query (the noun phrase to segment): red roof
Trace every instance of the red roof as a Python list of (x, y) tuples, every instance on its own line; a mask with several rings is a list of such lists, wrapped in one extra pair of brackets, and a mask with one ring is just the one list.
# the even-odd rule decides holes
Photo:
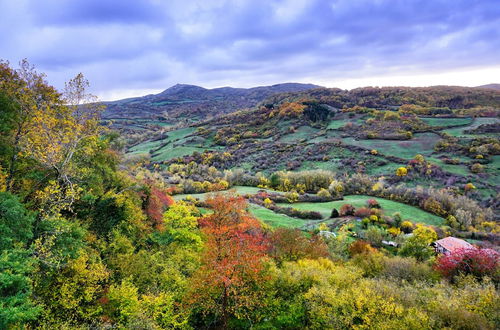
[(435, 242), (435, 244), (441, 245), (442, 247), (451, 252), (457, 249), (466, 248), (473, 248), (475, 247), (471, 244), (461, 239), (460, 239), (453, 237), (446, 237)]

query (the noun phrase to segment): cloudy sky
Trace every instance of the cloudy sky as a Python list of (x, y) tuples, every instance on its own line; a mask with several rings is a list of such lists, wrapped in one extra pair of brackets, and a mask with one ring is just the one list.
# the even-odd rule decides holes
[(58, 87), (80, 71), (90, 80), (93, 92), (106, 100), (157, 92), (177, 83), (185, 83), (211, 87), (229, 86), (246, 87), (284, 82), (309, 82), (329, 87), (352, 88), (362, 86), (384, 86), (393, 85), (424, 86), (442, 84), (473, 86), (500, 81), (500, 0), (175, 0), (0, 0), (0, 59), (8, 60), (13, 64), (26, 57), (40, 70), (47, 73), (49, 82)]

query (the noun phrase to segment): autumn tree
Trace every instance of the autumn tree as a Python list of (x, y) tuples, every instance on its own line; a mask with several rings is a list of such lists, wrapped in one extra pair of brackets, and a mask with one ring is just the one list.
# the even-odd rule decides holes
[(9, 144), (7, 151), (8, 158), (7, 163), (8, 173), (6, 181), (7, 190), (13, 191), (14, 179), (17, 173), (20, 169), (19, 165), (28, 141), (28, 134), (37, 134), (35, 124), (37, 114), (43, 113), (47, 109), (59, 102), (59, 95), (55, 89), (47, 84), (44, 75), (36, 72), (33, 66), (29, 64), (27, 60), (20, 61), (20, 68), (17, 70), (11, 69), (8, 62), (0, 62), (0, 90), (4, 98), (8, 100), (3, 102), (9, 105), (0, 107), (0, 112), (2, 116), (2, 134)]
[(498, 273), (500, 266), (500, 255), (497, 251), (490, 249), (483, 249), (470, 248), (466, 249), (457, 249), (446, 255), (443, 255), (438, 258), (436, 262), (436, 270), (442, 274), (445, 278), (452, 279), (458, 275), (472, 275), (478, 278), (481, 278), (487, 276), (491, 277), (498, 282), (500, 279)]
[(47, 187), (36, 196), (50, 213), (57, 214), (60, 210), (70, 207), (80, 193), (80, 189), (76, 180), (85, 170), (75, 161), (75, 157), (90, 157), (96, 149), (101, 131), (99, 123), (99, 115), (102, 108), (96, 101), (95, 97), (87, 92), (89, 84), (81, 73), (66, 83), (64, 91), (60, 98), (61, 105), (57, 103), (35, 112), (35, 119), (33, 123), (33, 129), (28, 133), (24, 152), (27, 156), (35, 159), (45, 168), (55, 171), (55, 180), (50, 181)]
[(321, 237), (317, 235), (314, 235), (310, 238), (306, 237), (303, 232), (297, 229), (278, 228), (271, 234), (270, 239), (271, 244), (270, 255), (279, 262), (290, 261), (295, 261), (303, 258), (314, 259), (322, 257), (328, 257), (328, 247)]
[(213, 213), (200, 219), (199, 223), (206, 238), (205, 249), (202, 259), (202, 265), (199, 270), (194, 276), (190, 296), (186, 299), (188, 303), (199, 307), (204, 315), (211, 313), (223, 328), (227, 328), (231, 316), (241, 319), (247, 317), (247, 312), (255, 308), (259, 305), (256, 288), (262, 280), (264, 267), (263, 261), (267, 247), (267, 242), (261, 230), (259, 222), (246, 213), (246, 202), (243, 198), (225, 195), (215, 195), (206, 201), (207, 206), (212, 209)]
[[(81, 73), (67, 83), (63, 93), (60, 93), (47, 83), (43, 74), (39, 73), (24, 59), (17, 70), (11, 69), (7, 63), (0, 62), (0, 99), (9, 106), (1, 107), (0, 112), (5, 121), (0, 127), (7, 156), (2, 161), (7, 169), (6, 189), (18, 193), (22, 190), (28, 190), (23, 193), (33, 198), (43, 211), (42, 216), (57, 215), (60, 211), (68, 208), (78, 197), (81, 191), (77, 182), (88, 170), (76, 161), (75, 158), (84, 158), (95, 153), (102, 128), (99, 124), (99, 113), (102, 108), (88, 92), (88, 82)], [(37, 180), (26, 179), (38, 176)], [(25, 175), (29, 172), (37, 175)]]
[(416, 229), (413, 230), (413, 235), (408, 238), (403, 244), (399, 252), (400, 255), (408, 257), (408, 256), (415, 257), (416, 259), (421, 261), (427, 259), (433, 255), (434, 249), (429, 245), (433, 242), (436, 241), (438, 237), (435, 231), (430, 227), (425, 226), (418, 224)]

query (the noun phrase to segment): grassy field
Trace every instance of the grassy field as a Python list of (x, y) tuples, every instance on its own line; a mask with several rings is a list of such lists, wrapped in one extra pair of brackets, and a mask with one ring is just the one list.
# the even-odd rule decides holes
[(297, 128), (295, 132), (290, 134), (287, 134), (281, 137), (278, 141), (281, 142), (292, 142), (297, 141), (302, 139), (306, 139), (310, 138), (315, 134), (319, 132), (319, 129), (313, 128), (309, 126), (302, 126), (298, 128)]
[[(333, 208), (339, 209), (343, 204), (351, 204), (357, 207), (366, 206), (366, 201), (369, 199), (376, 199), (380, 204), (383, 210), (386, 215), (391, 215), (396, 212), (400, 212), (403, 218), (404, 219), (408, 219), (415, 223), (422, 223), (432, 225), (441, 225), (444, 223), (444, 219), (424, 211), (418, 208), (408, 205), (380, 198), (375, 198), (371, 196), (357, 195), (344, 196), (344, 200), (322, 203), (296, 203), (292, 205), (293, 207), (301, 210), (314, 211), (320, 212), (324, 218), (328, 218), (330, 215)], [(278, 204), (285, 207), (290, 206), (290, 204)]]
[(164, 141), (159, 140), (157, 141), (148, 141), (137, 145), (129, 149), (129, 154), (134, 154), (147, 153), (152, 149), (158, 148), (163, 142)]
[(212, 150), (212, 148), (203, 148), (187, 146), (175, 147), (170, 145), (161, 149), (153, 155), (152, 160), (155, 161), (166, 161), (175, 158), (190, 155), (196, 151), (201, 153), (206, 150)]
[(342, 127), (349, 122), (350, 122), (350, 120), (344, 119), (338, 119), (336, 120), (332, 120), (327, 127), (327, 129), (333, 130), (334, 129), (338, 129), (341, 127)]
[(467, 125), (472, 124), (473, 120), (472, 118), (438, 118), (435, 117), (431, 118), (420, 118), (422, 121), (431, 126), (439, 127), (440, 126), (446, 127), (448, 126), (463, 125)]
[[(195, 128), (189, 127), (172, 131), (166, 133), (167, 137), (161, 140), (155, 141), (147, 141), (129, 149), (129, 154), (147, 154), (151, 150), (156, 150), (152, 156), (152, 160), (157, 161), (164, 161), (191, 154), (196, 151), (201, 152), (205, 150), (211, 150), (214, 148), (206, 148), (185, 143), (183, 143), (183, 139), (185, 139), (196, 130)], [(161, 149), (157, 150), (161, 145), (165, 145)]]
[(347, 138), (343, 139), (344, 143), (371, 149), (375, 149), (380, 153), (386, 155), (391, 155), (407, 159), (413, 159), (417, 154), (430, 155), (433, 151), (435, 145), (439, 139), (439, 136), (433, 133), (418, 133), (410, 140), (406, 140), (402, 141), (398, 140), (383, 140), (379, 139), (361, 140), (357, 140), (353, 138)]
[[(337, 201), (321, 203), (296, 203), (292, 204), (282, 203), (277, 204), (284, 207), (293, 207), (301, 210), (314, 211), (320, 212), (326, 220), (329, 217), (333, 208), (339, 209), (344, 204), (352, 204), (356, 207), (366, 206), (367, 199), (376, 199), (382, 207), (384, 214), (391, 215), (396, 212), (400, 212), (404, 220), (408, 219), (415, 223), (421, 223), (438, 226), (444, 224), (444, 219), (412, 206), (380, 198), (375, 198), (371, 196), (359, 195), (350, 195), (344, 197), (343, 201)], [(249, 211), (257, 218), (274, 227), (302, 228), (311, 222), (319, 222), (299, 219), (276, 213), (272, 211), (254, 204), (249, 204)], [(262, 189), (254, 187), (237, 186), (233, 189), (239, 194), (254, 194)], [(211, 193), (204, 193), (200, 194), (190, 194), (192, 197), (202, 200), (206, 199)], [(186, 198), (189, 194), (180, 194), (173, 196), (175, 200), (180, 200)]]
[(303, 226), (309, 221), (296, 218), (290, 217), (286, 215), (276, 213), (270, 210), (260, 206), (253, 204), (249, 204), (249, 211), (253, 216), (267, 224), (273, 227), (299, 228)]
[[(235, 186), (230, 189), (222, 192), (229, 192), (233, 191), (238, 194), (241, 195), (251, 194), (255, 194), (261, 190), (264, 190), (268, 192), (273, 192), (273, 190), (259, 188), (255, 187), (245, 186)], [(210, 193), (190, 194), (181, 194), (175, 195), (172, 197), (176, 200), (181, 200), (187, 197), (188, 196), (192, 196), (193, 198), (197, 198), (201, 200), (205, 200), (209, 194), (214, 194), (209, 192)]]
[[(470, 172), (467, 166), (458, 164), (458, 165), (444, 163), (442, 160), (436, 157), (427, 157), (427, 160), (437, 165), (443, 169), (444, 170), (451, 173), (459, 175), (466, 176), (470, 174)], [(459, 158), (461, 157), (456, 157)]]
[(453, 128), (444, 130), (443, 131), (453, 136), (470, 137), (474, 137), (477, 135), (465, 134), (463, 131), (473, 129), (481, 125), (485, 124), (489, 124), (493, 123), (500, 122), (500, 119), (496, 118), (475, 118), (473, 122), (469, 125), (464, 127)]

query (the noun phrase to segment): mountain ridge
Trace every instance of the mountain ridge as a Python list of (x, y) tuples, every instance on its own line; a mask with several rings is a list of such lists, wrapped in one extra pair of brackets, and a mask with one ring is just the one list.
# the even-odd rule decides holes
[(288, 83), (282, 83), (268, 86), (259, 86), (248, 88), (221, 87), (209, 89), (200, 86), (185, 84), (176, 84), (157, 94), (153, 94), (137, 97), (105, 102), (106, 110), (103, 117), (107, 119), (116, 118), (149, 118), (159, 116), (166, 118), (180, 118), (203, 119), (207, 117), (232, 112), (240, 109), (252, 107), (273, 95), (281, 93), (299, 92), (322, 87), (314, 84)]
[(492, 84), (487, 84), (475, 87), (477, 88), (492, 89), (496, 90), (500, 90), (500, 84), (498, 83), (490, 83)]

